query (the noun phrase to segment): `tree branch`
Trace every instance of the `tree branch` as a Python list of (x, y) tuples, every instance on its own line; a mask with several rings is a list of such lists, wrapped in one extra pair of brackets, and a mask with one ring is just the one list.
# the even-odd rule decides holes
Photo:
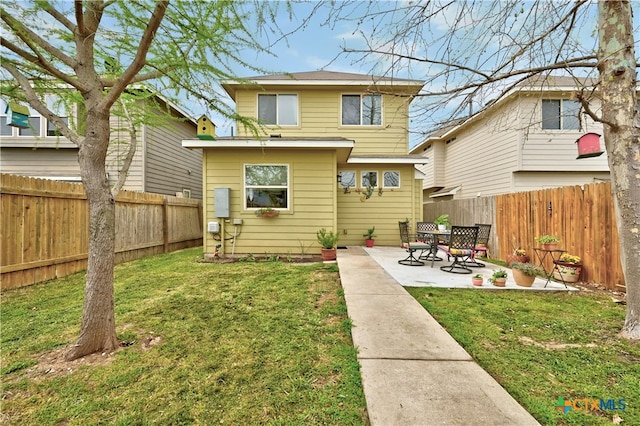
[(26, 101), (44, 117), (49, 121), (55, 124), (62, 135), (78, 146), (82, 145), (83, 139), (70, 129), (68, 126), (60, 117), (49, 110), (40, 99), (27, 78), (21, 74), (19, 70), (11, 64), (3, 60), (2, 67), (4, 68), (14, 77), (24, 92)]
[(144, 67), (146, 60), (146, 55), (151, 45), (157, 31), (164, 17), (168, 4), (168, 0), (159, 0), (148, 22), (140, 41), (139, 47), (132, 62), (129, 66), (117, 81), (102, 102), (109, 108), (116, 100), (135, 76)]
[(67, 17), (62, 14), (48, 1), (43, 1), (44, 10), (64, 26), (72, 33), (75, 33), (76, 27)]

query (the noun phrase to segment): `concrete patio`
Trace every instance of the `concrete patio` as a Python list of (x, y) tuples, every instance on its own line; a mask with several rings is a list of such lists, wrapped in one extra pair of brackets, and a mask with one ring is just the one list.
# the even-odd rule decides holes
[[(546, 279), (536, 278), (532, 287), (523, 287), (516, 284), (509, 268), (501, 267), (481, 260), (486, 266), (482, 268), (474, 267), (472, 274), (458, 274), (441, 271), (439, 267), (451, 263), (446, 260), (446, 255), (439, 251), (439, 256), (445, 260), (434, 262), (433, 269), (429, 260), (422, 266), (410, 266), (398, 264), (398, 260), (406, 258), (408, 254), (405, 249), (398, 247), (384, 247), (362, 248), (373, 259), (392, 277), (401, 285), (407, 287), (431, 287), (454, 288), (468, 288), (490, 290), (513, 290), (536, 291), (575, 291), (579, 289), (569, 286), (565, 286), (552, 280), (545, 287)], [(507, 270), (508, 276), (506, 287), (497, 287), (488, 282), (489, 277), (498, 269)], [(480, 287), (472, 286), (471, 277), (478, 273), (482, 274), (484, 278), (484, 284)]]

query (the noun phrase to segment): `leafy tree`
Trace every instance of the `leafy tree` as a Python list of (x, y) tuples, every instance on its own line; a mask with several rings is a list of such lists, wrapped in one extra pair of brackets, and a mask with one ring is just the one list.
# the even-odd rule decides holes
[[(631, 2), (624, 0), (599, 0), (597, 5), (589, 0), (569, 2), (538, 1), (532, 2), (514, 0), (453, 2), (436, 0), (425, 2), (391, 3), (370, 2), (365, 12), (360, 14), (357, 7), (348, 3), (336, 3), (331, 21), (352, 21), (354, 31), (366, 41), (366, 49), (343, 48), (346, 54), (356, 56), (358, 62), (372, 59), (378, 68), (375, 73), (394, 75), (408, 70), (414, 79), (423, 76), (426, 84), (420, 100), (423, 107), (413, 118), (432, 128), (449, 124), (464, 116), (470, 107), (490, 103), (523, 81), (544, 76), (558, 70), (575, 77), (576, 85), (583, 85), (575, 94), (585, 113), (602, 123), (611, 176), (621, 248), (620, 252), (627, 290), (627, 314), (621, 335), (634, 339), (640, 339), (640, 136), (636, 92), (637, 65)], [(427, 122), (430, 117), (438, 117), (438, 111), (449, 111), (449, 115)], [(585, 77), (592, 77), (597, 83), (584, 86)], [(602, 101), (599, 110), (592, 101), (598, 98)]]
[[(88, 264), (81, 330), (77, 342), (67, 354), (69, 360), (98, 351), (111, 351), (119, 346), (115, 330), (114, 295), (115, 197), (125, 181), (128, 167), (135, 151), (136, 125), (151, 120), (146, 101), (154, 99), (148, 94), (159, 93), (173, 101), (184, 95), (201, 103), (208, 110), (253, 126), (251, 121), (235, 115), (218, 94), (214, 80), (235, 78), (231, 68), (240, 65), (258, 72), (264, 71), (242, 60), (244, 52), (269, 50), (260, 46), (256, 37), (263, 32), (279, 34), (272, 20), (277, 4), (267, 2), (197, 1), (140, 0), (124, 2), (109, 0), (75, 1), (4, 2), (0, 7), (0, 16), (3, 35), (1, 42), (2, 96), (24, 101), (55, 125), (60, 134), (79, 146), (78, 158), (82, 180), (88, 199), (90, 219)], [(105, 160), (110, 141), (109, 117), (114, 114), (121, 115), (129, 120), (130, 149), (115, 188), (110, 188), (105, 171)], [(79, 112), (77, 120), (64, 120), (43, 101), (45, 93), (57, 93), (63, 103)]]

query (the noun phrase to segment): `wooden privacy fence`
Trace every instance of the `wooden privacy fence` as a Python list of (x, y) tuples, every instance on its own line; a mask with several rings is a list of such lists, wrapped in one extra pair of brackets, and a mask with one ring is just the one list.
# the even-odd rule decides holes
[(560, 248), (582, 258), (583, 267), (581, 281), (601, 284), (612, 290), (624, 290), (624, 279), (620, 258), (620, 248), (610, 182), (578, 186), (574, 186), (508, 194), (471, 199), (453, 200), (424, 204), (424, 221), (430, 221), (444, 213), (449, 214), (451, 223), (458, 224), (491, 223), (492, 227), (489, 247), (491, 256), (503, 260), (518, 246), (526, 250), (533, 262), (538, 263), (533, 248), (540, 246), (535, 241), (536, 237), (546, 234), (556, 235), (561, 239)]
[[(66, 275), (86, 269), (87, 261), (89, 230), (89, 216), (87, 199), (82, 185), (78, 184), (2, 174), (0, 185), (0, 258), (1, 290), (19, 287)], [(202, 201), (147, 193), (121, 191), (116, 200), (116, 262), (122, 262), (154, 254), (164, 253), (184, 248), (202, 245)]]

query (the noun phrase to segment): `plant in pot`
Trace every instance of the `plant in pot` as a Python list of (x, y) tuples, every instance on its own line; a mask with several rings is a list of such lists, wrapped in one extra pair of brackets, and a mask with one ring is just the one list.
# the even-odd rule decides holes
[(274, 209), (270, 207), (262, 207), (264, 208), (260, 208), (255, 211), (255, 215), (259, 217), (264, 217), (266, 218), (275, 217), (279, 215), (279, 211)]
[(483, 284), (483, 278), (482, 274), (476, 274), (472, 276), (472, 284), (475, 286), (482, 286)]
[(521, 246), (515, 246), (513, 253), (506, 256), (506, 266), (511, 267), (510, 265), (515, 262), (525, 263), (530, 262), (530, 257), (527, 253), (525, 249), (521, 248)]
[(364, 234), (366, 247), (370, 247), (369, 248), (374, 246), (374, 236), (375, 226), (373, 227), (368, 229), (366, 233)]
[(567, 253), (563, 253), (557, 261), (554, 261), (555, 265), (553, 272), (553, 275), (555, 279), (563, 281), (565, 283), (573, 283), (578, 282), (582, 267), (581, 258), (578, 256)]
[(501, 287), (505, 287), (506, 285), (507, 276), (508, 276), (506, 271), (502, 269), (498, 269), (500, 270), (495, 271), (489, 279), (490, 282), (495, 286)]
[(322, 253), (322, 261), (332, 261), (336, 259), (336, 246), (339, 236), (332, 231), (328, 231), (324, 228), (322, 228), (317, 231), (317, 239), (319, 243), (322, 247), (321, 251)]
[(532, 263), (526, 262), (515, 262), (511, 265), (513, 277), (517, 285), (525, 287), (531, 287), (537, 275), (541, 275), (544, 273), (540, 267)]
[(559, 241), (561, 240), (557, 237), (552, 235), (543, 235), (536, 238), (536, 241), (541, 244), (543, 249), (548, 250), (553, 250), (557, 249)]
[(442, 214), (435, 219), (434, 222), (438, 227), (439, 231), (445, 231), (451, 225), (448, 219), (449, 215), (447, 214)]

